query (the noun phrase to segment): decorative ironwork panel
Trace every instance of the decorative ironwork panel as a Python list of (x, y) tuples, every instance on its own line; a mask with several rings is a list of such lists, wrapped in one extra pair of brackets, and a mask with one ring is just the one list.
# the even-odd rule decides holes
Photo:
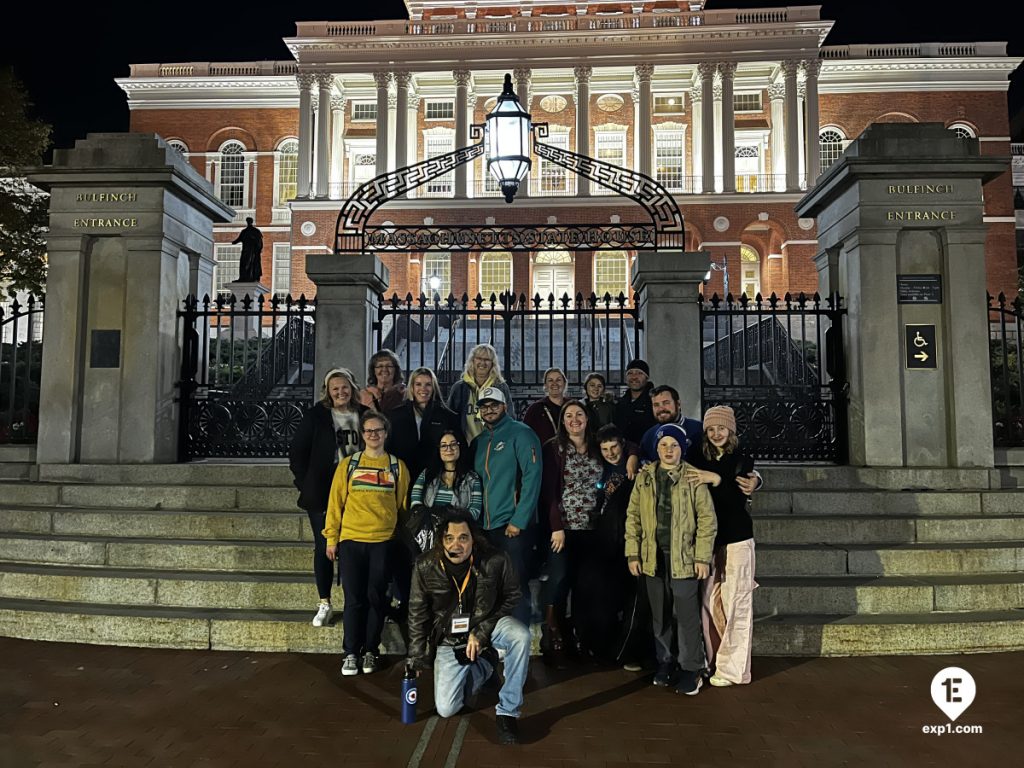
[(654, 226), (642, 224), (621, 224), (616, 225), (500, 226), (461, 226), (457, 225), (368, 227), (365, 233), (365, 250), (370, 252), (407, 251), (530, 251), (557, 247), (576, 248), (588, 250), (611, 250), (655, 248), (656, 234)]
[(38, 431), (44, 297), (29, 295), (23, 304), (16, 297), (12, 302), (0, 304), (0, 443), (35, 443)]
[(293, 297), (236, 301), (233, 296), (204, 297), (201, 303), (191, 295), (178, 313), (182, 336), (182, 367), (179, 385), (181, 412), (179, 438), (179, 460), (216, 457), (285, 457), (304, 410), (312, 404), (314, 394), (315, 306), (303, 296), (293, 301)]
[(1024, 304), (1019, 297), (1010, 302), (1001, 292), (995, 300), (988, 295), (990, 365), (994, 440), (996, 447), (1024, 447), (1024, 368)]
[(732, 406), (736, 412), (739, 433), (744, 449), (759, 459), (778, 461), (825, 461), (845, 463), (847, 455), (847, 389), (841, 322), (846, 312), (837, 294), (822, 301), (818, 294), (778, 297), (773, 293), (766, 301), (758, 294), (752, 301), (744, 295), (736, 302), (730, 294), (724, 302), (715, 294), (706, 304), (701, 297), (703, 348), (701, 363), (703, 409), (720, 404)]

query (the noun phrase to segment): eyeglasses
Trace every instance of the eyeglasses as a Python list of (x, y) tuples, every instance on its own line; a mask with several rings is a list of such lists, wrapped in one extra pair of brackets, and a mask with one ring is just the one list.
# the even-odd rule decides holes
[(503, 404), (495, 401), (487, 401), (489, 402), (482, 403), (478, 405), (478, 410), (482, 412), (483, 411), (488, 411), (497, 410), (501, 408)]
[(362, 430), (364, 435), (374, 437), (386, 434), (387, 429), (382, 427), (380, 428), (366, 429)]
[(453, 451), (459, 449), (459, 444), (456, 442), (452, 443), (443, 443), (439, 444), (440, 450), (445, 451)]

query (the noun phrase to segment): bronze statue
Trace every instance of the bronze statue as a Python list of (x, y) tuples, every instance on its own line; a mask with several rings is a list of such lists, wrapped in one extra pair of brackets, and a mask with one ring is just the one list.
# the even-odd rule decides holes
[(238, 282), (259, 282), (262, 276), (261, 254), (263, 246), (263, 237), (261, 231), (253, 225), (253, 218), (247, 216), (246, 220), (247, 226), (239, 234), (232, 244), (242, 243), (242, 248), (239, 266), (239, 273)]

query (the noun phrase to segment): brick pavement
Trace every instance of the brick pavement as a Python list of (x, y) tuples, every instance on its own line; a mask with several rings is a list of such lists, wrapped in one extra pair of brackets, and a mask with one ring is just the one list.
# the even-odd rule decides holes
[[(433, 718), (430, 683), (422, 684), (419, 722), (407, 727), (399, 722), (400, 667), (394, 666), (372, 677), (341, 679), (336, 656), (157, 650), (43, 643), (0, 638), (0, 766), (176, 766), (212, 768), (338, 764), (346, 767), (435, 766), (570, 768), (622, 768), (639, 765), (733, 766), (966, 766), (1004, 764), (1017, 750), (1017, 735), (1024, 724), (1024, 653), (964, 656), (833, 659), (754, 659), (754, 684), (742, 688), (706, 689), (692, 699), (650, 687), (646, 679), (619, 670), (587, 667), (551, 674), (538, 662), (532, 666), (521, 730), (526, 744), (512, 749), (494, 743), (493, 694), (483, 696), (481, 711), (444, 721)], [(953, 665), (965, 667), (977, 680), (977, 698), (957, 724), (984, 726), (983, 735), (922, 735), (921, 726), (947, 722), (929, 698), (930, 679), (940, 668)]]

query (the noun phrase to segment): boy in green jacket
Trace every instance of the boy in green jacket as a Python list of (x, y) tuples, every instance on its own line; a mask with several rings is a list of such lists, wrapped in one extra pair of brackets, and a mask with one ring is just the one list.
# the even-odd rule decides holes
[[(691, 486), (682, 478), (688, 466), (682, 459), (687, 441), (685, 432), (677, 424), (665, 424), (656, 432), (657, 460), (645, 466), (637, 477), (627, 510), (625, 530), (625, 551), (631, 574), (643, 578), (650, 602), (658, 661), (654, 684), (667, 687), (677, 680), (677, 659), (680, 672), (675, 691), (694, 696), (702, 688), (705, 656), (702, 636), (699, 580), (708, 577), (717, 527), (713, 504), (706, 485)], [(678, 644), (678, 657), (674, 658), (672, 652), (673, 638)]]

